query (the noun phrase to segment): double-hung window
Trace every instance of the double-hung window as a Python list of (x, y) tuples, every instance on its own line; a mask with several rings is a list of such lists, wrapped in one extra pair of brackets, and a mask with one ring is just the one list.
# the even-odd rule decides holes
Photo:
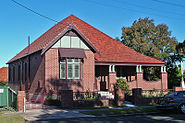
[(63, 79), (80, 79), (82, 78), (81, 74), (82, 76), (82, 68), (81, 59), (73, 58), (62, 58), (60, 61), (60, 78)]

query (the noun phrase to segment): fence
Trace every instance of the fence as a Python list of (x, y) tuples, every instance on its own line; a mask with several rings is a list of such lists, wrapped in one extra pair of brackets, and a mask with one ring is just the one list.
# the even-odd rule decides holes
[(174, 89), (167, 89), (163, 90), (159, 89), (155, 89), (151, 90), (142, 90), (142, 97), (146, 98), (159, 97), (163, 97), (168, 94), (175, 91)]
[(106, 91), (92, 91), (94, 92), (88, 91), (90, 92), (73, 92), (73, 100), (90, 100), (105, 99), (114, 99), (114, 92), (109, 92), (111, 91), (107, 92), (109, 91), (104, 92)]
[(98, 99), (98, 92), (73, 92), (73, 100), (94, 100)]
[[(163, 90), (159, 89), (148, 90), (144, 90), (137, 88), (139, 89), (133, 89), (132, 91), (130, 91), (129, 90), (125, 97), (125, 100), (128, 101), (129, 101), (135, 104), (153, 104), (157, 103), (159, 98), (162, 97), (163, 97), (168, 94), (175, 91), (174, 89), (167, 89)], [(135, 90), (135, 92), (133, 92), (133, 90)]]
[(27, 110), (32, 109), (40, 109), (47, 108), (47, 105), (44, 103), (47, 97), (48, 96), (44, 93), (40, 93), (35, 92), (31, 93), (26, 93), (26, 100), (25, 104), (26, 106), (25, 107)]
[(18, 106), (17, 105), (17, 101), (18, 97), (17, 99), (17, 93), (9, 87), (5, 86), (0, 86), (0, 106), (7, 107), (5, 106), (10, 107), (12, 107), (17, 110)]

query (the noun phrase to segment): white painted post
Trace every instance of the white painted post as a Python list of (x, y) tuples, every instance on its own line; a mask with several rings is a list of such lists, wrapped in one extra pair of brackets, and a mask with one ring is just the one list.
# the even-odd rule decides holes
[(139, 65), (139, 72), (142, 72), (141, 65)]
[(23, 112), (26, 112), (26, 101), (25, 97), (24, 97), (23, 110)]
[(113, 65), (113, 69), (112, 72), (115, 72), (115, 65)]
[(140, 72), (138, 70), (138, 67), (140, 66), (136, 65), (136, 72)]
[(161, 68), (161, 73), (164, 72), (163, 67), (162, 65)]
[(166, 72), (166, 66), (164, 66), (164, 72)]
[(109, 65), (109, 72), (111, 72), (111, 66), (113, 65)]

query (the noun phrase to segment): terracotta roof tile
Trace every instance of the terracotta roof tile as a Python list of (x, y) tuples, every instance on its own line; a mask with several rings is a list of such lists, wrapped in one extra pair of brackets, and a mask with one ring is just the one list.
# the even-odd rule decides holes
[[(60, 34), (69, 26), (73, 23), (78, 29), (100, 52), (100, 54), (97, 53), (95, 54), (96, 62), (113, 62), (132, 63), (149, 63), (164, 64), (164, 62), (162, 62), (156, 59), (146, 56), (135, 51), (126, 46), (114, 39), (102, 32), (87, 23), (73, 15), (70, 15), (70, 16), (66, 18), (51, 28), (37, 39), (30, 45), (30, 53), (31, 53), (40, 49), (44, 50), (47, 46), (55, 40), (59, 34)], [(11, 59), (8, 63), (28, 54), (28, 47), (24, 48), (21, 52)]]

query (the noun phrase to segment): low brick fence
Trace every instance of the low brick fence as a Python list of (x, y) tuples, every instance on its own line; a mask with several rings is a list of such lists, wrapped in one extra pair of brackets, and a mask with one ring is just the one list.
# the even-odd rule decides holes
[(24, 109), (24, 101), (25, 95), (25, 91), (18, 91), (18, 111), (23, 111)]
[[(74, 92), (71, 90), (61, 90), (59, 94), (60, 95), (59, 98), (61, 102), (61, 106), (62, 108), (79, 107), (92, 107), (107, 106), (111, 106), (116, 105), (120, 106), (124, 104), (124, 91), (120, 90), (115, 90), (114, 97), (113, 99), (107, 99), (103, 97), (99, 96), (101, 95), (97, 93), (99, 92)], [(75, 96), (73, 95), (74, 93), (75, 95)]]
[(154, 104), (158, 103), (158, 101), (159, 99), (167, 94), (172, 92), (176, 90), (172, 89), (164, 90), (143, 90), (140, 88), (134, 88), (136, 89), (132, 89), (132, 93), (130, 94), (126, 94), (125, 96), (125, 100), (128, 101), (132, 102), (132, 103), (137, 105), (140, 104)]

